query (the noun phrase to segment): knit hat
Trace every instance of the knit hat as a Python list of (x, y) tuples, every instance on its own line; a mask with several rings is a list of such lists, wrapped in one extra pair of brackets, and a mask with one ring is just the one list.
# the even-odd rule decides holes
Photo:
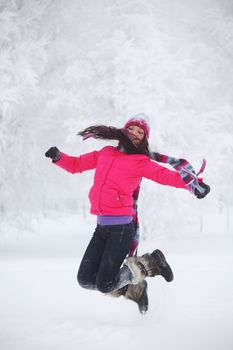
[(145, 114), (141, 113), (140, 113), (129, 119), (125, 125), (124, 128), (128, 128), (130, 126), (137, 126), (141, 128), (144, 132), (147, 139), (149, 138), (149, 136), (150, 130), (148, 117)]

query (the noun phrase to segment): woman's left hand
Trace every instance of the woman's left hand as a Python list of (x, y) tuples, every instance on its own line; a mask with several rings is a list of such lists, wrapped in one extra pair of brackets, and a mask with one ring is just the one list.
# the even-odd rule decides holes
[(210, 186), (206, 184), (203, 182), (199, 182), (199, 186), (203, 188), (205, 190), (201, 192), (196, 188), (194, 192), (195, 196), (199, 199), (201, 199), (205, 197), (206, 197), (206, 196), (210, 191)]

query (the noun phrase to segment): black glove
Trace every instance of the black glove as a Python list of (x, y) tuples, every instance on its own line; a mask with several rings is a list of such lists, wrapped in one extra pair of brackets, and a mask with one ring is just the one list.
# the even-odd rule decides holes
[(61, 158), (61, 154), (58, 148), (56, 147), (53, 147), (49, 148), (47, 152), (45, 154), (46, 157), (50, 158), (55, 162), (56, 162)]
[(194, 193), (197, 198), (200, 199), (204, 198), (210, 191), (210, 186), (209, 186), (203, 182), (199, 182), (199, 186), (203, 188), (204, 190), (205, 191), (201, 193), (198, 189), (195, 189)]

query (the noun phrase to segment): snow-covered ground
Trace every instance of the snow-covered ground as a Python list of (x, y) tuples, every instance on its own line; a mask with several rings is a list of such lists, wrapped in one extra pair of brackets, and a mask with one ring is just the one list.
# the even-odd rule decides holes
[(233, 260), (233, 238), (228, 236), (205, 236), (197, 238), (164, 239), (160, 238), (151, 242), (141, 242), (140, 253), (157, 248), (164, 250), (174, 270), (175, 279), (170, 285), (160, 277), (148, 279), (150, 307), (147, 315), (142, 315), (138, 312), (137, 305), (122, 298), (115, 299), (96, 292), (84, 290), (76, 283), (76, 275), (79, 263), (94, 226), (92, 219), (86, 222), (77, 216), (53, 222), (48, 220), (37, 224), (34, 232), (9, 232), (8, 237), (1, 237), (0, 288), (0, 311), (1, 319), (0, 350), (7, 350), (64, 350), (83, 349), (81, 350), (130, 349), (140, 350), (146, 347), (163, 350), (177, 349), (182, 350), (192, 349), (231, 350), (233, 346), (232, 324), (233, 318), (233, 276), (232, 272)]

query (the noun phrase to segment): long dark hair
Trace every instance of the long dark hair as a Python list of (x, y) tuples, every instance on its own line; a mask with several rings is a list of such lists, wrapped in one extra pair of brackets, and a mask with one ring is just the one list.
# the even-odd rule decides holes
[(138, 145), (136, 145), (131, 141), (129, 133), (127, 129), (120, 129), (115, 127), (102, 125), (95, 125), (87, 128), (77, 134), (78, 135), (83, 137), (83, 141), (91, 137), (96, 139), (109, 140), (118, 140), (119, 142), (118, 148), (120, 149), (123, 148), (126, 153), (131, 154), (143, 154), (149, 156), (149, 147), (147, 139), (145, 136), (141, 143)]

